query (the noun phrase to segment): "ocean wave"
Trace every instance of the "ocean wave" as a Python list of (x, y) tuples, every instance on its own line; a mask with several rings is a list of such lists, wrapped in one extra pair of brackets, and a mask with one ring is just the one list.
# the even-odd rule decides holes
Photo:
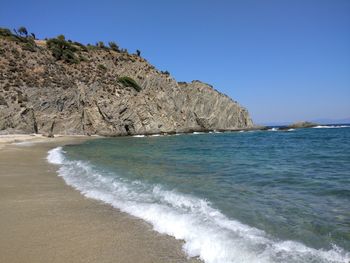
[(350, 125), (319, 125), (314, 127), (312, 128), (350, 128)]
[(145, 137), (145, 135), (134, 135), (131, 137), (141, 137), (139, 138), (144, 137)]
[(270, 128), (272, 129), (268, 129), (268, 131), (278, 131), (280, 129), (276, 128)]
[(58, 175), (62, 177), (68, 185), (72, 186), (81, 192), (84, 196), (105, 202), (122, 211), (142, 219), (151, 224), (155, 231), (172, 236), (178, 239), (184, 240), (183, 250), (191, 257), (198, 257), (208, 263), (243, 263), (247, 262), (252, 263), (258, 262), (263, 263), (288, 262), (348, 263), (350, 259), (350, 254), (342, 249), (335, 246), (331, 250), (314, 249), (294, 241), (283, 241), (272, 237), (263, 231), (228, 218), (218, 210), (214, 208), (209, 201), (192, 196), (179, 193), (173, 190), (168, 190), (159, 185), (151, 185), (138, 181), (130, 181), (105, 172), (101, 172), (95, 167), (87, 162), (68, 160), (65, 156), (62, 147), (49, 150), (47, 159), (50, 163), (59, 165)]

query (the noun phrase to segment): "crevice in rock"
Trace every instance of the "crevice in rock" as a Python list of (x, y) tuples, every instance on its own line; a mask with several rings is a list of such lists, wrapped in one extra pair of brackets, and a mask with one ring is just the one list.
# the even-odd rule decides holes
[(123, 114), (128, 108), (126, 107), (122, 109), (119, 113), (119, 115)]

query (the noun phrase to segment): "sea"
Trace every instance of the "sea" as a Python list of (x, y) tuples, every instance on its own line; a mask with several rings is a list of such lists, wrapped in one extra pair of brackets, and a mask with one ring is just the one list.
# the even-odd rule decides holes
[(190, 257), (196, 257), (207, 263), (310, 263), (350, 263), (350, 124), (318, 126), (314, 128), (281, 130), (277, 126), (265, 131), (218, 132), (186, 134), (105, 138), (87, 141), (79, 145), (69, 145), (50, 150), (46, 159), (58, 167), (58, 174), (69, 185), (81, 192), (84, 196), (102, 201), (122, 211), (149, 223), (155, 231), (183, 240), (183, 250)]

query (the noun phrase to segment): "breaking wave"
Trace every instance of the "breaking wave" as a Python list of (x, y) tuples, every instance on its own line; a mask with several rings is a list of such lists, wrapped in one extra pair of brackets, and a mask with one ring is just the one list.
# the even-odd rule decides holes
[(329, 250), (316, 249), (308, 247), (300, 242), (279, 240), (258, 229), (229, 218), (213, 207), (210, 202), (196, 197), (165, 189), (159, 185), (152, 185), (137, 181), (130, 181), (111, 173), (101, 171), (96, 167), (88, 162), (80, 161), (74, 161), (67, 159), (62, 148), (58, 147), (49, 151), (47, 158), (48, 162), (59, 165), (58, 174), (70, 185), (81, 192), (84, 196), (102, 201), (129, 214), (142, 219), (151, 224), (155, 231), (172, 236), (178, 239), (184, 240), (183, 250), (191, 257), (197, 256), (205, 262), (210, 263), (272, 263), (276, 262), (291, 263), (299, 262), (305, 263), (309, 262), (326, 263), (348, 263), (350, 259), (350, 253), (336, 246)]

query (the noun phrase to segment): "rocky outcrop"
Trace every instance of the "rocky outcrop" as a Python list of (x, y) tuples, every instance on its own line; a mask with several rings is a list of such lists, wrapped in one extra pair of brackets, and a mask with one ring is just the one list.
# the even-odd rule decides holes
[[(0, 38), (0, 133), (30, 133), (79, 134), (94, 134), (112, 136), (135, 134), (167, 133), (197, 131), (218, 130), (230, 130), (251, 128), (253, 124), (246, 109), (227, 96), (217, 91), (207, 84), (197, 81), (189, 83), (179, 83), (168, 74), (157, 70), (144, 59), (139, 56), (104, 48), (97, 48), (90, 50), (82, 50), (79, 55), (82, 59), (79, 63), (69, 64), (55, 59), (42, 41), (37, 41), (35, 47), (28, 50), (15, 41)], [(131, 78), (141, 87), (140, 91), (121, 83), (118, 79), (125, 76)]]
[(280, 130), (298, 129), (305, 128), (310, 128), (315, 127), (320, 124), (318, 124), (313, 122), (305, 121), (300, 121), (284, 127), (281, 127)]

